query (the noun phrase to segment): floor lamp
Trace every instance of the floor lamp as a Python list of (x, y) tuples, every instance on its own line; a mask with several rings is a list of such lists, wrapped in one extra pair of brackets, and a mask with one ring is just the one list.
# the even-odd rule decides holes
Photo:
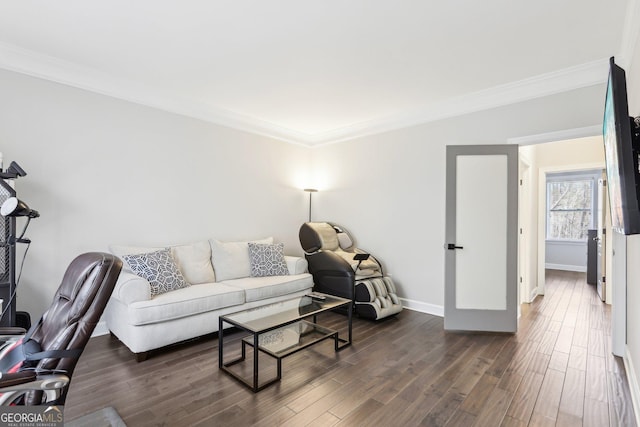
[(312, 203), (312, 194), (316, 192), (318, 192), (318, 190), (313, 188), (308, 188), (304, 189), (304, 191), (309, 193), (309, 222), (311, 222)]

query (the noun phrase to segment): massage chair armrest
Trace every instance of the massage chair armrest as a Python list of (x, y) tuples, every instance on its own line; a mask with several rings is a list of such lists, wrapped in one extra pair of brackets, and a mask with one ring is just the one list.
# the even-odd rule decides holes
[(314, 283), (314, 290), (325, 293), (353, 300), (354, 296), (355, 273), (349, 263), (337, 254), (330, 252), (318, 252), (313, 254), (307, 254), (306, 257), (309, 264), (309, 272), (313, 275)]
[(19, 327), (0, 327), (0, 336), (9, 336), (22, 335), (26, 334), (26, 329)]
[(26, 372), (6, 373), (0, 373), (0, 388), (10, 387), (31, 382), (35, 380), (37, 376), (34, 371), (24, 371)]
[(0, 405), (4, 406), (12, 404), (18, 398), (28, 392), (33, 391), (41, 391), (47, 396), (46, 402), (54, 403), (60, 397), (70, 381), (68, 376), (60, 374), (38, 375), (33, 371), (25, 371), (11, 374), (3, 373), (0, 379)]
[(311, 274), (321, 273), (324, 275), (351, 277), (355, 278), (355, 272), (349, 263), (344, 259), (335, 253), (327, 251), (322, 251), (311, 254), (307, 254), (306, 258), (308, 262), (308, 267)]

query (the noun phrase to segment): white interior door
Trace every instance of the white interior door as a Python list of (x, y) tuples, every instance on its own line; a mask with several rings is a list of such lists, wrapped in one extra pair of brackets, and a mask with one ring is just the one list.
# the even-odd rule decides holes
[(445, 330), (455, 330), (513, 332), (517, 331), (518, 243), (518, 147), (514, 145), (447, 146), (447, 188), (445, 244)]

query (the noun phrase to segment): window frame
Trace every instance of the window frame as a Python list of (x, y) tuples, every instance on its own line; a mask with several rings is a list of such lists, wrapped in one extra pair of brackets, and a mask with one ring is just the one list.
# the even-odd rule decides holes
[(549, 184), (554, 182), (577, 181), (590, 181), (592, 194), (591, 201), (591, 205), (590, 209), (576, 209), (580, 211), (591, 210), (591, 222), (588, 229), (592, 229), (596, 228), (597, 220), (597, 190), (598, 192), (597, 180), (602, 177), (600, 171), (579, 171), (573, 172), (547, 173), (545, 184), (546, 197), (545, 216), (545, 242), (572, 243), (585, 243), (587, 240), (587, 236), (583, 239), (566, 239), (554, 237), (550, 237), (550, 197)]

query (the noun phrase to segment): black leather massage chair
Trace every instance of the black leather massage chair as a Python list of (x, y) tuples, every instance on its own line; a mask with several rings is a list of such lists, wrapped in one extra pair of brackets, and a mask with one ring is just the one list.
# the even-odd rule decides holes
[(384, 276), (381, 264), (371, 255), (355, 247), (352, 237), (341, 227), (327, 222), (307, 222), (302, 225), (299, 232), (299, 238), (308, 263), (309, 272), (313, 275), (315, 291), (350, 299), (355, 302), (355, 312), (361, 317), (372, 319), (380, 319), (396, 314), (402, 310), (402, 306), (397, 295), (395, 286), (391, 278)]

